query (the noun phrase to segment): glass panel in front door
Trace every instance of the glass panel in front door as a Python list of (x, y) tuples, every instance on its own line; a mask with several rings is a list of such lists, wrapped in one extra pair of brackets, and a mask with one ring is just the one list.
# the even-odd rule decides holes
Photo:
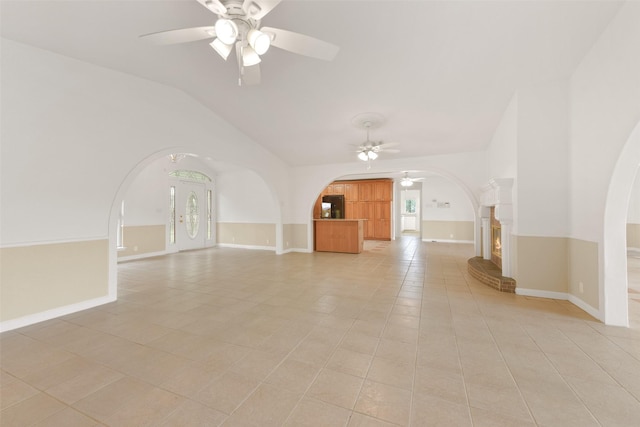
[(197, 195), (193, 190), (189, 195), (187, 199), (185, 217), (185, 225), (188, 236), (193, 240), (198, 234), (200, 218), (199, 217), (199, 204)]

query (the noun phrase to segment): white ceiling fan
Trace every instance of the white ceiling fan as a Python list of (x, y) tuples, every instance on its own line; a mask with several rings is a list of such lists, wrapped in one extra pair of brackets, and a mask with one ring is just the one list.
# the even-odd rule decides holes
[(381, 126), (384, 121), (384, 117), (382, 115), (375, 113), (362, 113), (352, 119), (352, 124), (355, 126), (366, 130), (366, 140), (357, 146), (358, 159), (368, 162), (368, 169), (370, 166), (370, 161), (376, 159), (381, 152), (397, 153), (400, 151), (396, 149), (389, 149), (389, 147), (397, 146), (399, 143), (386, 143), (380, 140), (378, 141), (372, 141), (370, 138), (370, 130)]
[(339, 47), (327, 42), (302, 34), (276, 28), (260, 26), (262, 18), (279, 4), (281, 0), (196, 0), (218, 16), (214, 25), (157, 32), (140, 36), (145, 39), (158, 44), (174, 44), (214, 38), (210, 45), (225, 61), (235, 48), (239, 71), (239, 84), (258, 84), (260, 80), (260, 56), (266, 53), (271, 45), (298, 54), (329, 61), (333, 60), (339, 51)]
[(414, 182), (423, 180), (426, 178), (410, 178), (409, 175), (409, 171), (404, 171), (404, 175), (400, 181), (400, 185), (403, 187), (408, 187), (413, 186)]

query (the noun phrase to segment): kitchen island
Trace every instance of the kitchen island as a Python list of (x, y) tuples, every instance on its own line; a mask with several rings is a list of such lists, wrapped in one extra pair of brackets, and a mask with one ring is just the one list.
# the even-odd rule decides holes
[(360, 253), (363, 251), (364, 231), (364, 219), (314, 219), (314, 247), (315, 251), (350, 253)]

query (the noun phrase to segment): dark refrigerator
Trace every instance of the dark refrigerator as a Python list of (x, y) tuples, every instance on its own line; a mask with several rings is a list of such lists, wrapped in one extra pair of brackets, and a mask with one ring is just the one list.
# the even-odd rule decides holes
[(344, 219), (345, 215), (344, 206), (344, 195), (328, 195), (322, 197), (322, 211), (321, 218)]

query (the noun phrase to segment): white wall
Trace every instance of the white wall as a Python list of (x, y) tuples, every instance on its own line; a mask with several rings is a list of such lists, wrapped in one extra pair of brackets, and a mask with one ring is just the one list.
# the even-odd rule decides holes
[(168, 196), (169, 180), (167, 167), (169, 162), (167, 158), (162, 158), (155, 161), (140, 173), (130, 185), (126, 194), (125, 201), (125, 225), (129, 226), (150, 225), (167, 224), (169, 215), (168, 208)]
[(2, 189), (1, 224), (3, 245), (100, 237), (108, 236), (110, 210), (117, 197), (123, 197), (129, 183), (155, 158), (169, 152), (191, 152), (206, 155), (253, 170), (262, 177), (286, 210), (289, 203), (288, 166), (191, 98), (176, 90), (141, 79), (78, 61), (46, 51), (2, 39), (2, 115), (1, 130), (2, 146), (1, 173)]
[(249, 170), (236, 170), (219, 173), (216, 179), (217, 222), (254, 223), (276, 223), (278, 219), (278, 212), (274, 203), (273, 196), (263, 180), (255, 173)]
[[(570, 79), (570, 208), (569, 212), (571, 237), (584, 241), (595, 242), (597, 249), (596, 261), (599, 267), (598, 287), (601, 318), (608, 324), (628, 326), (628, 308), (625, 233), (628, 200), (640, 159), (640, 57), (640, 2), (626, 2), (591, 49), (585, 56)], [(572, 264), (584, 264), (584, 260), (578, 260)]]
[(640, 224), (640, 164), (638, 171), (636, 174), (635, 180), (632, 189), (629, 202), (629, 206), (627, 216), (627, 223), (634, 224)]
[[(2, 38), (0, 140), (0, 180), (2, 199), (0, 206), (0, 249), (12, 254), (23, 248), (29, 249), (28, 253), (43, 253), (37, 249), (46, 247), (53, 251), (70, 243), (72, 247), (65, 255), (69, 261), (85, 262), (81, 255), (86, 245), (94, 243), (92, 257), (99, 262), (87, 264), (89, 270), (71, 280), (68, 269), (48, 271), (47, 281), (38, 285), (46, 304), (20, 307), (19, 319), (2, 319), (16, 327), (112, 301), (116, 298), (117, 260), (116, 242), (117, 214), (121, 202), (137, 176), (156, 160), (172, 153), (194, 153), (253, 171), (262, 178), (278, 210), (274, 230), (282, 229), (280, 214), (289, 208), (289, 169), (287, 165), (192, 98), (175, 89), (8, 40)], [(23, 285), (20, 272), (10, 284), (3, 280), (1, 291), (16, 301), (30, 301), (29, 287)], [(160, 218), (162, 212), (142, 210), (136, 221), (144, 222)], [(92, 289), (89, 297), (74, 291), (76, 285)], [(32, 257), (31, 262), (19, 264), (31, 270), (41, 259)], [(282, 240), (277, 233), (275, 250), (281, 250)], [(51, 296), (68, 295), (74, 297), (58, 300)]]
[(517, 157), (517, 179), (515, 183), (516, 224), (514, 234), (530, 236), (569, 236), (568, 217), (568, 175), (568, 135), (569, 129), (568, 80), (544, 82), (523, 88), (518, 90)]
[[(503, 114), (490, 143), (487, 149), (487, 159), (489, 178), (506, 178), (513, 179), (512, 210), (513, 220), (512, 229), (512, 233), (517, 233), (518, 229), (518, 207), (517, 203), (518, 197), (517, 191), (518, 173), (518, 122), (519, 118), (518, 113), (518, 95), (516, 92), (513, 96)], [(488, 184), (488, 182), (484, 182), (483, 186)], [(478, 252), (478, 241), (476, 251)]]
[(568, 80), (559, 80), (540, 83), (520, 88), (513, 97), (502, 117), (487, 151), (488, 155), (489, 173), (491, 178), (513, 178), (513, 234), (533, 236), (568, 236), (568, 127)]
[(640, 120), (640, 33), (640, 2), (626, 2), (609, 26), (584, 58), (571, 78), (571, 88), (570, 193), (570, 220), (572, 237), (601, 242), (603, 238), (603, 222), (606, 196), (613, 170), (623, 147), (635, 126)]
[(517, 149), (518, 115), (518, 95), (514, 94), (505, 111), (487, 149), (487, 160), (490, 178), (517, 178)]
[[(441, 176), (429, 176), (422, 181), (422, 221), (475, 221), (475, 213), (472, 205), (468, 197), (460, 187), (449, 179)], [(437, 208), (437, 202), (443, 203), (445, 202), (449, 203), (449, 208)]]

